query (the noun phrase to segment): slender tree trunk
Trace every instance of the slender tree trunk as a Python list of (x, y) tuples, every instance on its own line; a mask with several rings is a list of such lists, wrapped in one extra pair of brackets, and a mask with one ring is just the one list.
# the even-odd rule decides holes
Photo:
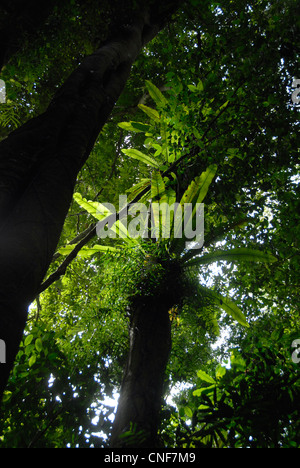
[(28, 306), (33, 300), (46, 273), (56, 248), (71, 201), (77, 175), (87, 159), (101, 129), (107, 120), (126, 83), (133, 63), (144, 45), (155, 36), (165, 23), (179, 2), (174, 1), (163, 3), (155, 1), (151, 3), (151, 11), (146, 10), (134, 15), (131, 22), (106, 44), (82, 62), (54, 97), (47, 111), (42, 115), (30, 121), (12, 133), (0, 143), (0, 338), (6, 344), (6, 363), (0, 363), (0, 399), (6, 385), (8, 377), (13, 365), (26, 322)]
[(165, 378), (165, 372), (171, 348), (171, 326), (168, 311), (168, 306), (157, 298), (138, 303), (132, 312), (132, 319), (130, 329), (130, 350), (122, 384), (116, 417), (114, 422), (110, 447), (114, 448), (135, 447), (145, 447), (152, 448), (158, 446), (157, 435), (159, 423), (159, 415), (162, 403), (163, 390)]

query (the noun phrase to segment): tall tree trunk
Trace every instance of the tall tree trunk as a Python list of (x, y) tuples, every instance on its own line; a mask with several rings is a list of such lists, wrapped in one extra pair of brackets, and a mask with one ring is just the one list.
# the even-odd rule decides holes
[[(114, 448), (136, 447), (153, 448), (158, 447), (159, 443), (157, 435), (160, 421), (160, 411), (162, 405), (167, 366), (171, 349), (171, 325), (169, 312), (172, 306), (181, 304), (184, 289), (181, 265), (170, 259), (162, 261), (150, 257), (145, 276), (137, 287), (140, 293), (131, 298), (129, 310), (131, 320), (130, 325), (130, 345), (128, 357), (121, 388), (117, 411), (113, 426), (110, 446)], [(151, 292), (147, 294), (142, 292), (149, 289), (149, 280), (153, 287)]]
[(0, 338), (6, 344), (6, 363), (0, 363), (0, 399), (6, 385), (8, 377), (13, 365), (26, 322), (28, 306), (34, 299), (54, 254), (71, 201), (77, 175), (88, 157), (100, 130), (107, 120), (127, 81), (133, 63), (144, 45), (155, 36), (165, 23), (179, 2), (173, 1), (161, 4), (157, 0), (151, 3), (151, 11), (146, 10), (132, 16), (132, 21), (119, 31), (110, 41), (81, 63), (54, 97), (47, 111), (42, 115), (33, 119), (12, 133), (0, 143), (0, 311)]
[(158, 446), (157, 435), (159, 423), (159, 414), (161, 409), (165, 374), (171, 348), (171, 326), (168, 311), (168, 306), (157, 298), (152, 298), (138, 304), (132, 311), (132, 317), (130, 329), (130, 350), (122, 384), (116, 417), (114, 422), (110, 446), (114, 448), (135, 447), (145, 447), (152, 448)]

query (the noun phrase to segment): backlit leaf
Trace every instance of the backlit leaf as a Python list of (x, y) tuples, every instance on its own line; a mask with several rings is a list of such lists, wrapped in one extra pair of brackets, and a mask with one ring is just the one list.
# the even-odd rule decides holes
[(130, 122), (121, 122), (117, 125), (121, 128), (127, 131), (130, 131), (138, 133), (142, 132), (146, 132), (149, 130), (150, 126), (146, 124), (140, 123), (142, 122), (136, 122), (132, 121)]
[(159, 167), (159, 163), (153, 158), (150, 156), (143, 153), (138, 150), (134, 149), (122, 149), (122, 152), (126, 155), (132, 158), (140, 161), (143, 162), (143, 163), (151, 166), (157, 168)]
[(157, 122), (161, 121), (160, 120), (160, 116), (157, 110), (154, 109), (149, 107), (142, 104), (140, 104), (137, 106), (153, 120)]
[(43, 344), (41, 338), (37, 338), (35, 341), (35, 347), (38, 352), (41, 352), (43, 348)]
[(32, 354), (29, 360), (29, 367), (31, 367), (35, 364), (36, 360), (36, 355), (34, 354)]
[(277, 261), (276, 257), (269, 252), (263, 252), (259, 250), (244, 248), (238, 248), (225, 251), (221, 250), (204, 255), (202, 257), (198, 257), (188, 262), (187, 265), (199, 265), (206, 264), (218, 261), (239, 262), (249, 261), (254, 262), (263, 262), (268, 263)]
[(103, 220), (104, 218), (110, 214), (110, 211), (105, 207), (98, 202), (90, 201), (92, 200), (87, 200), (79, 193), (74, 193), (73, 197), (74, 199), (79, 205), (80, 206), (94, 217), (99, 220)]
[(29, 335), (25, 338), (24, 345), (27, 346), (31, 343), (33, 339), (33, 335), (29, 334), (31, 335)]
[(154, 84), (147, 80), (146, 83), (146, 85), (150, 95), (157, 105), (164, 105), (168, 102), (164, 95), (161, 92)]
[(203, 371), (202, 370), (198, 370), (200, 371), (197, 371), (197, 375), (200, 379), (209, 383), (216, 383), (216, 382), (213, 378)]
[(213, 300), (217, 306), (221, 308), (229, 315), (235, 320), (242, 325), (246, 327), (250, 327), (243, 313), (235, 303), (227, 297), (225, 297), (218, 293), (208, 288), (201, 286), (202, 291)]

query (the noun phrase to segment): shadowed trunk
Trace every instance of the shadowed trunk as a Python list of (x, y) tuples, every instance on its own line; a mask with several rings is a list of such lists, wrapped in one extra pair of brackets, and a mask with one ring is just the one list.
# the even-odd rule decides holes
[(157, 2), (153, 2), (152, 7), (155, 17), (148, 10), (133, 16), (131, 23), (122, 28), (110, 41), (81, 63), (54, 97), (47, 111), (39, 117), (33, 119), (12, 133), (0, 143), (0, 336), (6, 346), (6, 363), (0, 364), (0, 399), (6, 384), (16, 355), (26, 322), (28, 306), (35, 297), (53, 257), (72, 198), (77, 175), (87, 159), (101, 129), (107, 120), (126, 83), (133, 63), (144, 45), (156, 35), (174, 10), (177, 2), (167, 2), (162, 6)]
[(116, 417), (114, 423), (110, 447), (158, 447), (157, 434), (159, 423), (159, 415), (162, 403), (163, 390), (165, 377), (165, 372), (171, 348), (171, 325), (167, 305), (158, 298), (153, 298), (137, 305), (132, 312), (132, 319), (130, 329), (130, 350), (122, 384)]
[[(131, 298), (129, 310), (131, 320), (130, 325), (130, 347), (127, 362), (121, 387), (117, 411), (113, 426), (110, 444), (111, 448), (120, 448), (131, 447), (154, 448), (159, 446), (159, 441), (157, 436), (160, 420), (160, 412), (163, 401), (164, 385), (166, 378), (166, 370), (171, 349), (171, 325), (169, 312), (172, 307), (181, 303), (183, 290), (183, 279), (181, 267), (178, 263), (170, 260), (160, 262), (150, 257), (144, 271), (145, 276), (136, 288), (142, 293)], [(142, 294), (143, 287), (149, 288), (148, 274), (153, 285), (151, 294)]]

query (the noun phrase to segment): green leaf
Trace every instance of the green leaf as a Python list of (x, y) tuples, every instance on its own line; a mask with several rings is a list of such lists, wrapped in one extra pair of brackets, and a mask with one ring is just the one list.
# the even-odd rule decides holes
[(199, 189), (198, 182), (199, 178), (197, 178), (191, 182), (187, 189), (184, 193), (181, 199), (181, 202), (180, 202), (182, 206), (186, 203), (190, 203), (195, 202)]
[(159, 171), (154, 171), (152, 176), (151, 185), (151, 195), (152, 199), (154, 199), (165, 192), (165, 185), (162, 177)]
[(228, 298), (223, 296), (220, 294), (206, 287), (200, 286), (203, 292), (214, 301), (216, 305), (223, 309), (226, 313), (243, 326), (248, 327), (249, 326), (243, 313), (235, 303)]
[(163, 149), (161, 145), (157, 144), (153, 144), (152, 146), (155, 150), (156, 148), (156, 151), (154, 155), (155, 156), (159, 156), (162, 152)]
[(149, 131), (150, 127), (149, 125), (138, 122), (131, 121), (129, 122), (122, 122), (118, 123), (118, 126), (123, 129), (127, 131), (135, 132), (137, 133), (144, 132), (144, 133)]
[(62, 247), (57, 250), (58, 253), (62, 255), (69, 255), (75, 247), (76, 246), (71, 245), (67, 245), (67, 246)]
[(220, 365), (219, 365), (216, 370), (216, 377), (217, 379), (221, 379), (226, 373), (226, 368), (224, 366)]
[(176, 192), (169, 186), (162, 195), (160, 199), (161, 217), (161, 236), (164, 238), (170, 238), (170, 235), (173, 239), (174, 229), (173, 225), (174, 215), (174, 209), (170, 209), (173, 208), (176, 201)]
[(207, 405), (201, 405), (197, 408), (201, 411), (204, 411), (211, 410), (211, 407)]
[(98, 202), (87, 200), (81, 196), (81, 194), (76, 192), (73, 196), (74, 200), (85, 210), (98, 220), (102, 220), (110, 214), (109, 210), (102, 205)]
[(200, 379), (209, 383), (211, 383), (215, 384), (216, 382), (213, 378), (203, 371), (202, 370), (198, 370), (200, 371), (197, 371), (197, 375)]
[(43, 344), (41, 338), (37, 338), (35, 341), (35, 346), (36, 350), (40, 353), (41, 352), (43, 348)]
[(2, 402), (6, 402), (11, 399), (11, 398), (13, 394), (11, 391), (6, 391), (8, 390), (4, 391), (2, 398)]
[(159, 167), (159, 163), (153, 158), (143, 153), (138, 150), (134, 149), (122, 149), (122, 152), (126, 155), (132, 158), (140, 161), (143, 162), (143, 163), (151, 166), (157, 168)]
[(97, 253), (102, 252), (100, 253), (107, 252), (116, 252), (120, 250), (121, 249), (109, 246), (100, 245), (98, 244), (93, 245), (95, 246), (88, 248), (84, 249), (94, 253)]
[(146, 82), (146, 86), (148, 90), (150, 95), (157, 105), (162, 105), (162, 106), (166, 105), (168, 101), (167, 100), (163, 94), (161, 92), (154, 84), (147, 80)]
[(188, 85), (188, 89), (189, 88), (191, 92), (196, 93), (202, 92), (204, 89), (203, 83), (200, 79), (197, 85), (198, 86), (192, 85)]
[(227, 101), (222, 105), (220, 107), (217, 111), (216, 114), (216, 116), (220, 114), (220, 112), (228, 106), (229, 102), (229, 100)]
[(263, 262), (268, 263), (277, 261), (277, 258), (269, 252), (263, 252), (259, 250), (247, 248), (238, 248), (225, 251), (221, 250), (210, 253), (194, 259), (186, 263), (187, 266), (198, 265), (206, 264), (218, 261), (239, 262), (249, 261), (254, 262)]
[(118, 220), (111, 226), (111, 230), (112, 230), (116, 233), (118, 238), (120, 238), (126, 242), (130, 244), (138, 244), (138, 240), (130, 236), (129, 232), (124, 224), (119, 220)]
[(201, 396), (203, 392), (204, 393), (213, 393), (211, 392), (215, 389), (215, 385), (210, 385), (212, 386), (205, 387), (199, 388), (201, 389), (195, 389), (197, 390), (193, 391), (193, 395), (196, 396)]
[(29, 360), (29, 367), (31, 367), (35, 364), (36, 360), (36, 355), (34, 354), (32, 354)]
[(204, 199), (208, 191), (208, 189), (216, 173), (217, 169), (217, 165), (213, 164), (208, 167), (206, 171), (201, 174), (198, 181), (197, 180), (200, 189), (199, 194), (197, 199), (197, 203), (201, 203)]
[(239, 323), (243, 326), (248, 327), (249, 327), (249, 325), (243, 313), (235, 303), (228, 298), (220, 295), (216, 295), (216, 303), (229, 315)]
[(189, 90), (194, 93), (198, 92), (198, 90), (196, 86), (194, 85), (188, 85)]
[(135, 130), (132, 125), (131, 122), (120, 122), (119, 121), (118, 126), (121, 128), (125, 130), (130, 132), (131, 131), (135, 131)]
[(152, 204), (153, 221), (155, 232), (155, 237), (159, 239), (161, 232), (160, 209), (160, 205), (157, 199), (157, 197), (164, 193), (165, 191), (165, 185), (162, 177), (159, 171), (154, 171), (153, 176), (152, 174), (151, 189), (151, 197), (154, 201)]
[(204, 172), (191, 183), (188, 188), (183, 195), (181, 200), (181, 204), (194, 202), (201, 203), (204, 199), (208, 191), (208, 189), (216, 173), (217, 169), (217, 165), (214, 164), (209, 166), (205, 172)]
[(149, 118), (157, 122), (160, 122), (160, 116), (157, 110), (154, 109), (149, 107), (142, 104), (139, 104), (138, 106), (142, 111), (148, 115)]
[[(216, 173), (217, 169), (217, 165), (210, 165), (200, 176), (193, 180), (183, 195), (180, 202), (183, 207), (185, 203), (193, 203), (194, 207), (191, 213), (191, 218), (194, 218), (197, 208), (197, 203), (200, 204), (204, 199), (208, 191), (210, 185)], [(179, 238), (178, 233), (181, 228), (179, 224), (178, 225), (175, 234), (175, 238)], [(189, 224), (190, 220), (185, 216), (184, 223)]]
[[(147, 188), (150, 187), (151, 181), (150, 179), (141, 179), (141, 182), (138, 183), (126, 191), (126, 192), (130, 194), (129, 201), (130, 201), (133, 199)], [(150, 195), (150, 189), (146, 191), (146, 192), (143, 196), (139, 201), (142, 202), (145, 198), (147, 199)]]
[(187, 406), (185, 406), (184, 409), (185, 415), (189, 418), (191, 419), (193, 416), (193, 412), (191, 408)]
[(31, 335), (29, 335), (25, 338), (24, 345), (26, 346), (30, 345), (30, 344), (32, 341), (34, 337), (32, 336), (34, 335), (29, 334)]
[(93, 215), (95, 218), (101, 221), (113, 214), (107, 207), (99, 202), (98, 204), (97, 202), (97, 209), (96, 214)]
[(197, 89), (201, 92), (204, 90), (204, 86), (202, 81), (200, 80), (199, 80), (197, 85)]

